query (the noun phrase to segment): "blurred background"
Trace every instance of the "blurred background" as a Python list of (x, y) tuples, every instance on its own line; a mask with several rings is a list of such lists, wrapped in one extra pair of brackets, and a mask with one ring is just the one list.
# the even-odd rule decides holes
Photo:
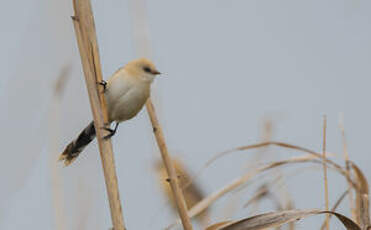
[[(322, 116), (328, 115), (327, 150), (338, 155), (334, 159), (342, 165), (342, 139), (338, 118), (343, 114), (350, 159), (359, 165), (369, 179), (371, 175), (369, 146), (371, 125), (370, 91), (371, 57), (371, 2), (364, 0), (294, 1), (290, 0), (202, 1), (107, 0), (103, 1), (92, 0), (103, 72), (106, 79), (117, 69), (135, 57), (149, 56), (163, 74), (153, 85), (153, 97), (171, 154), (178, 157), (194, 175), (216, 153), (239, 146), (257, 143), (266, 135), (264, 128), (270, 122), (270, 139), (295, 144), (320, 152), (322, 147)], [(3, 73), (0, 79), (1, 132), (2, 158), (0, 162), (0, 177), (2, 184), (0, 191), (0, 229), (108, 229), (111, 225), (103, 175), (96, 142), (95, 140), (71, 166), (65, 168), (55, 160), (63, 149), (92, 118), (71, 18), (73, 14), (72, 1), (1, 1), (0, 25), (2, 29), (0, 62)], [(136, 118), (121, 125), (113, 143), (125, 222), (128, 229), (163, 229), (176, 218), (159, 185), (154, 164), (160, 156), (145, 108)], [(213, 192), (255, 165), (301, 155), (293, 151), (269, 148), (260, 159), (258, 151), (238, 152), (219, 160), (197, 177), (197, 181), (206, 195)], [(318, 165), (307, 164), (287, 167), (278, 172), (285, 178), (274, 190), (279, 193), (285, 190), (293, 200), (296, 208), (324, 208), (323, 175)], [(242, 207), (262, 184), (260, 180), (243, 190), (228, 194), (211, 206), (211, 221), (215, 222), (274, 210), (274, 206), (265, 200), (257, 210)], [(330, 207), (347, 187), (346, 181), (336, 173), (329, 171)], [(313, 217), (297, 222), (297, 229), (318, 229), (324, 217)], [(347, 198), (337, 211), (350, 216)], [(334, 218), (331, 223), (331, 229), (344, 229)], [(265, 180), (274, 180), (276, 175), (266, 174)]]

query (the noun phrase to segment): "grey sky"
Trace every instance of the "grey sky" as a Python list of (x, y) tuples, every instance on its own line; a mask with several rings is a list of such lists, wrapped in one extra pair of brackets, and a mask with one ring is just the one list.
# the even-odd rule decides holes
[[(263, 117), (271, 117), (274, 123), (274, 139), (299, 145), (320, 151), (322, 138), (322, 115), (328, 115), (328, 151), (341, 154), (342, 148), (338, 120), (340, 112), (344, 112), (347, 137), (351, 159), (361, 167), (367, 177), (371, 177), (369, 143), (371, 126), (370, 91), (371, 31), (371, 2), (364, 0), (258, 1), (160, 1), (148, 0), (147, 5), (148, 31), (154, 61), (163, 74), (154, 84), (154, 99), (170, 150), (182, 159), (195, 172), (215, 153), (237, 146), (256, 143), (260, 137)], [(49, 160), (58, 154), (51, 151), (51, 134), (48, 130), (48, 121), (56, 117), (51, 111), (53, 83), (62, 67), (70, 63), (73, 69), (60, 106), (60, 132), (56, 138), (59, 151), (92, 119), (71, 20), (72, 1), (38, 1), (3, 1), (0, 8), (2, 35), (0, 61), (3, 75), (0, 79), (1, 133), (3, 159), (0, 163), (0, 178), (3, 183), (1, 194), (0, 229), (55, 229), (51, 190)], [(113, 140), (124, 213), (128, 229), (161, 229), (174, 219), (163, 199), (152, 172), (152, 162), (159, 156), (146, 112), (142, 110), (138, 117), (122, 125)], [(88, 215), (86, 229), (108, 229), (110, 221), (99, 157), (95, 141), (70, 168), (57, 167), (63, 181), (62, 189), (65, 199), (66, 229), (79, 229), (79, 215)], [(106, 78), (122, 65), (136, 57), (132, 24), (133, 16), (129, 9), (130, 3), (122, 0), (93, 1), (103, 72)], [(298, 208), (324, 208), (322, 177), (321, 170), (312, 170), (285, 180)], [(218, 162), (201, 176), (200, 183), (204, 185), (205, 192), (210, 193), (241, 174), (243, 168), (252, 158), (243, 153), (237, 153)], [(346, 184), (342, 177), (330, 172), (329, 179), (331, 202), (346, 189)], [(319, 226), (321, 216), (299, 222), (299, 229), (313, 229)], [(294, 156), (286, 151), (271, 150), (271, 161)], [(214, 206), (213, 221), (221, 220), (224, 204), (222, 200)], [(257, 186), (247, 189), (243, 197), (245, 202)], [(249, 210), (240, 210), (235, 218), (250, 215)], [(346, 203), (339, 210), (349, 216)], [(272, 208), (266, 202), (260, 211), (267, 211)], [(340, 229), (340, 225), (334, 220), (332, 229)]]

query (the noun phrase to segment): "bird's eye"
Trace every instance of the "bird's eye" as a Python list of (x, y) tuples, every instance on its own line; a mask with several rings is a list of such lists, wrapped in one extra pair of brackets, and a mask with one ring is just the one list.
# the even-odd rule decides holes
[(152, 70), (148, 67), (143, 67), (143, 70), (148, 73), (152, 72), (150, 71)]

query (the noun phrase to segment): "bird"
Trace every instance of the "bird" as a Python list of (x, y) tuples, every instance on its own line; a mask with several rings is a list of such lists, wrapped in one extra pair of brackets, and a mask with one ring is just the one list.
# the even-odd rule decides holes
[[(99, 85), (103, 86), (103, 91), (107, 106), (108, 118), (108, 124), (101, 128), (106, 130), (110, 133), (103, 139), (109, 139), (115, 134), (120, 123), (131, 119), (137, 115), (140, 112), (150, 95), (151, 85), (154, 80), (160, 73), (149, 59), (145, 58), (140, 58), (128, 62), (125, 66), (120, 68), (106, 81), (98, 82)], [(94, 123), (92, 120), (88, 126), (81, 131), (77, 138), (70, 142), (65, 148), (58, 160), (63, 162), (66, 167), (76, 160), (79, 155), (90, 142), (95, 138), (96, 134)], [(112, 123), (116, 123), (113, 129), (110, 128)]]

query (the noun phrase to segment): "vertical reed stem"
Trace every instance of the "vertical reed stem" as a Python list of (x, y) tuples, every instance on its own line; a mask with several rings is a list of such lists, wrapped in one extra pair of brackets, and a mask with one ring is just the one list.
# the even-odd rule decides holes
[[(157, 117), (154, 106), (152, 102), (151, 98), (149, 98), (146, 103), (147, 111), (151, 121), (155, 137), (159, 148), (161, 153), (162, 159), (169, 177), (169, 181), (179, 215), (182, 221), (183, 227), (186, 230), (193, 230), (190, 219), (187, 213), (187, 208), (184, 197), (179, 185), (177, 175), (168, 151), (162, 130)], [(145, 7), (146, 5), (144, 0), (131, 0), (131, 7), (130, 11), (132, 16), (133, 28), (133, 35), (136, 47), (136, 52), (138, 56), (145, 57), (150, 57), (151, 49), (150, 51), (149, 32), (148, 34), (149, 29), (147, 20), (146, 15)]]
[(53, 206), (55, 211), (55, 220), (56, 230), (62, 230), (66, 229), (65, 213), (64, 204), (64, 196), (62, 188), (62, 179), (60, 174), (56, 166), (56, 162), (59, 154), (58, 141), (56, 141), (60, 139), (60, 123), (61, 125), (60, 113), (61, 101), (67, 78), (69, 77), (70, 69), (70, 65), (63, 67), (56, 81), (54, 89), (54, 94), (52, 98), (52, 102), (50, 106), (49, 117), (49, 132), (50, 144), (51, 152), (53, 153), (50, 157), (50, 162), (52, 193)]
[[(328, 211), (329, 211), (329, 207), (328, 188), (328, 182), (327, 173), (326, 154), (326, 136), (327, 122), (327, 118), (325, 114), (323, 117), (323, 147), (322, 145), (323, 163), (324, 180), (325, 194), (325, 210)], [(329, 230), (329, 214), (326, 214), (326, 230)]]
[[(343, 151), (345, 162), (345, 168), (349, 178), (350, 178), (351, 173), (350, 172), (350, 165), (349, 156), (346, 139), (345, 135), (344, 120), (343, 114), (340, 115), (339, 126), (341, 131), (342, 137)], [(354, 201), (352, 187), (353, 187), (349, 180), (347, 181), (348, 185), (348, 190), (349, 204), (353, 220), (356, 220), (356, 214), (354, 206)]]
[(184, 230), (192, 230), (193, 228), (189, 217), (187, 212), (187, 208), (182, 191), (180, 188), (177, 177), (175, 169), (173, 165), (170, 157), (168, 151), (165, 141), (162, 129), (158, 121), (154, 106), (150, 98), (147, 100), (146, 107), (152, 124), (154, 135), (155, 133), (156, 140), (161, 153), (162, 158), (166, 169), (169, 176), (169, 181), (174, 197), (175, 202), (182, 222)]
[(103, 136), (107, 134), (102, 128), (108, 121), (108, 119), (104, 95), (98, 92), (97, 83), (102, 81), (101, 67), (99, 57), (98, 46), (96, 38), (96, 34), (94, 20), (91, 8), (90, 0), (73, 0), (75, 15), (72, 17), (76, 35), (86, 82), (91, 108), (93, 115), (95, 129), (102, 162), (106, 186), (109, 202), (112, 222), (115, 230), (124, 230), (125, 228), (119, 193), (115, 166), (112, 148), (112, 144), (110, 140), (104, 140)]

